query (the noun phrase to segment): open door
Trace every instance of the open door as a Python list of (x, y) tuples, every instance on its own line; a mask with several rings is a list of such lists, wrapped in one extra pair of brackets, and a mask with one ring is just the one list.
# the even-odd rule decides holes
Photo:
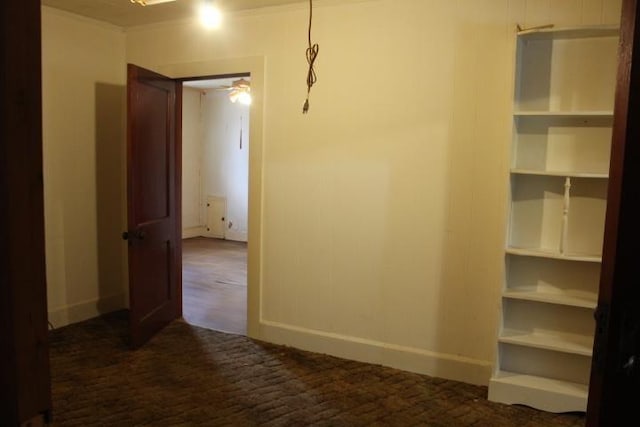
[(181, 83), (151, 71), (128, 64), (127, 159), (128, 230), (122, 234), (128, 242), (130, 309), (130, 343), (133, 348), (140, 347), (171, 321), (181, 316), (181, 251), (179, 207), (180, 203), (180, 183)]
[(640, 57), (640, 11), (637, 6), (637, 0), (623, 0), (619, 56), (613, 132), (602, 269), (598, 305), (596, 313), (596, 328), (587, 415), (587, 426), (640, 426), (640, 414), (637, 410), (640, 399), (640, 259), (638, 248), (640, 241)]
[(43, 425), (51, 420), (52, 409), (47, 316), (43, 180), (41, 61), (40, 0), (3, 0), (0, 4), (0, 27), (3, 35), (0, 39), (0, 67), (2, 71), (0, 82), (0, 213), (0, 426)]

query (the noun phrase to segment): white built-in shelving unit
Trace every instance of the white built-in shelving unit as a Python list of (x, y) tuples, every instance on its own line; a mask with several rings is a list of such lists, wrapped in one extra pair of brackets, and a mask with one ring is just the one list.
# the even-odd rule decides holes
[(509, 222), (505, 258), (505, 282), (501, 298), (502, 309), (496, 366), (489, 387), (489, 400), (512, 404), (521, 404), (552, 412), (585, 411), (586, 407), (595, 324), (593, 315), (597, 300), (605, 215), (617, 61), (618, 29), (613, 27), (553, 28), (518, 32), (517, 37)]

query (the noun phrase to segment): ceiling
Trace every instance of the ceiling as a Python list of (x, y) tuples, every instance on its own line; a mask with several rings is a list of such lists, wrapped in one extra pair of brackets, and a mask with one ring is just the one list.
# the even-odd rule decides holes
[[(172, 2), (143, 7), (133, 3), (129, 0), (41, 0), (41, 4), (98, 20), (107, 22), (120, 27), (128, 27), (189, 18), (194, 15), (195, 10), (202, 0), (179, 0)], [(306, 0), (218, 0), (220, 9), (224, 11), (236, 11), (256, 9), (287, 4), (306, 2)]]

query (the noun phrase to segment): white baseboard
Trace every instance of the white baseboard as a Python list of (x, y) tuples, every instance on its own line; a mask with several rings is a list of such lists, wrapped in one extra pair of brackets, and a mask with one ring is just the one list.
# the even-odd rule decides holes
[(199, 237), (222, 238), (222, 239), (235, 241), (246, 242), (248, 241), (248, 236), (247, 232), (243, 232), (237, 231), (231, 229), (225, 230), (225, 235), (216, 235), (211, 233), (207, 231), (206, 227), (190, 227), (188, 228), (183, 228), (182, 233), (182, 239), (186, 239), (190, 238)]
[(126, 295), (123, 293), (115, 295), (96, 299), (49, 310), (48, 314), (48, 318), (52, 325), (56, 328), (83, 321), (103, 314), (122, 309), (127, 307)]
[(246, 242), (248, 241), (248, 237), (247, 232), (243, 232), (237, 231), (230, 229), (229, 229), (225, 231), (225, 239), (228, 240), (235, 241)]
[(314, 330), (263, 320), (260, 324), (258, 339), (278, 344), (285, 345), (300, 349), (368, 363), (376, 364), (425, 375), (479, 385), (488, 385), (492, 370), (491, 362), (442, 353), (438, 353), (420, 349)]
[(206, 227), (197, 226), (197, 227), (182, 228), (182, 239), (192, 238), (196, 237), (205, 236), (206, 231)]

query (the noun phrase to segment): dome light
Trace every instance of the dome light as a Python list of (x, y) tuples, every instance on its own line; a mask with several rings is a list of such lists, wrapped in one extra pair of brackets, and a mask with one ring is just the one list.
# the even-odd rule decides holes
[(199, 13), (200, 21), (205, 28), (212, 29), (216, 29), (220, 27), (222, 22), (222, 14), (218, 8), (212, 3), (206, 2), (201, 5)]

